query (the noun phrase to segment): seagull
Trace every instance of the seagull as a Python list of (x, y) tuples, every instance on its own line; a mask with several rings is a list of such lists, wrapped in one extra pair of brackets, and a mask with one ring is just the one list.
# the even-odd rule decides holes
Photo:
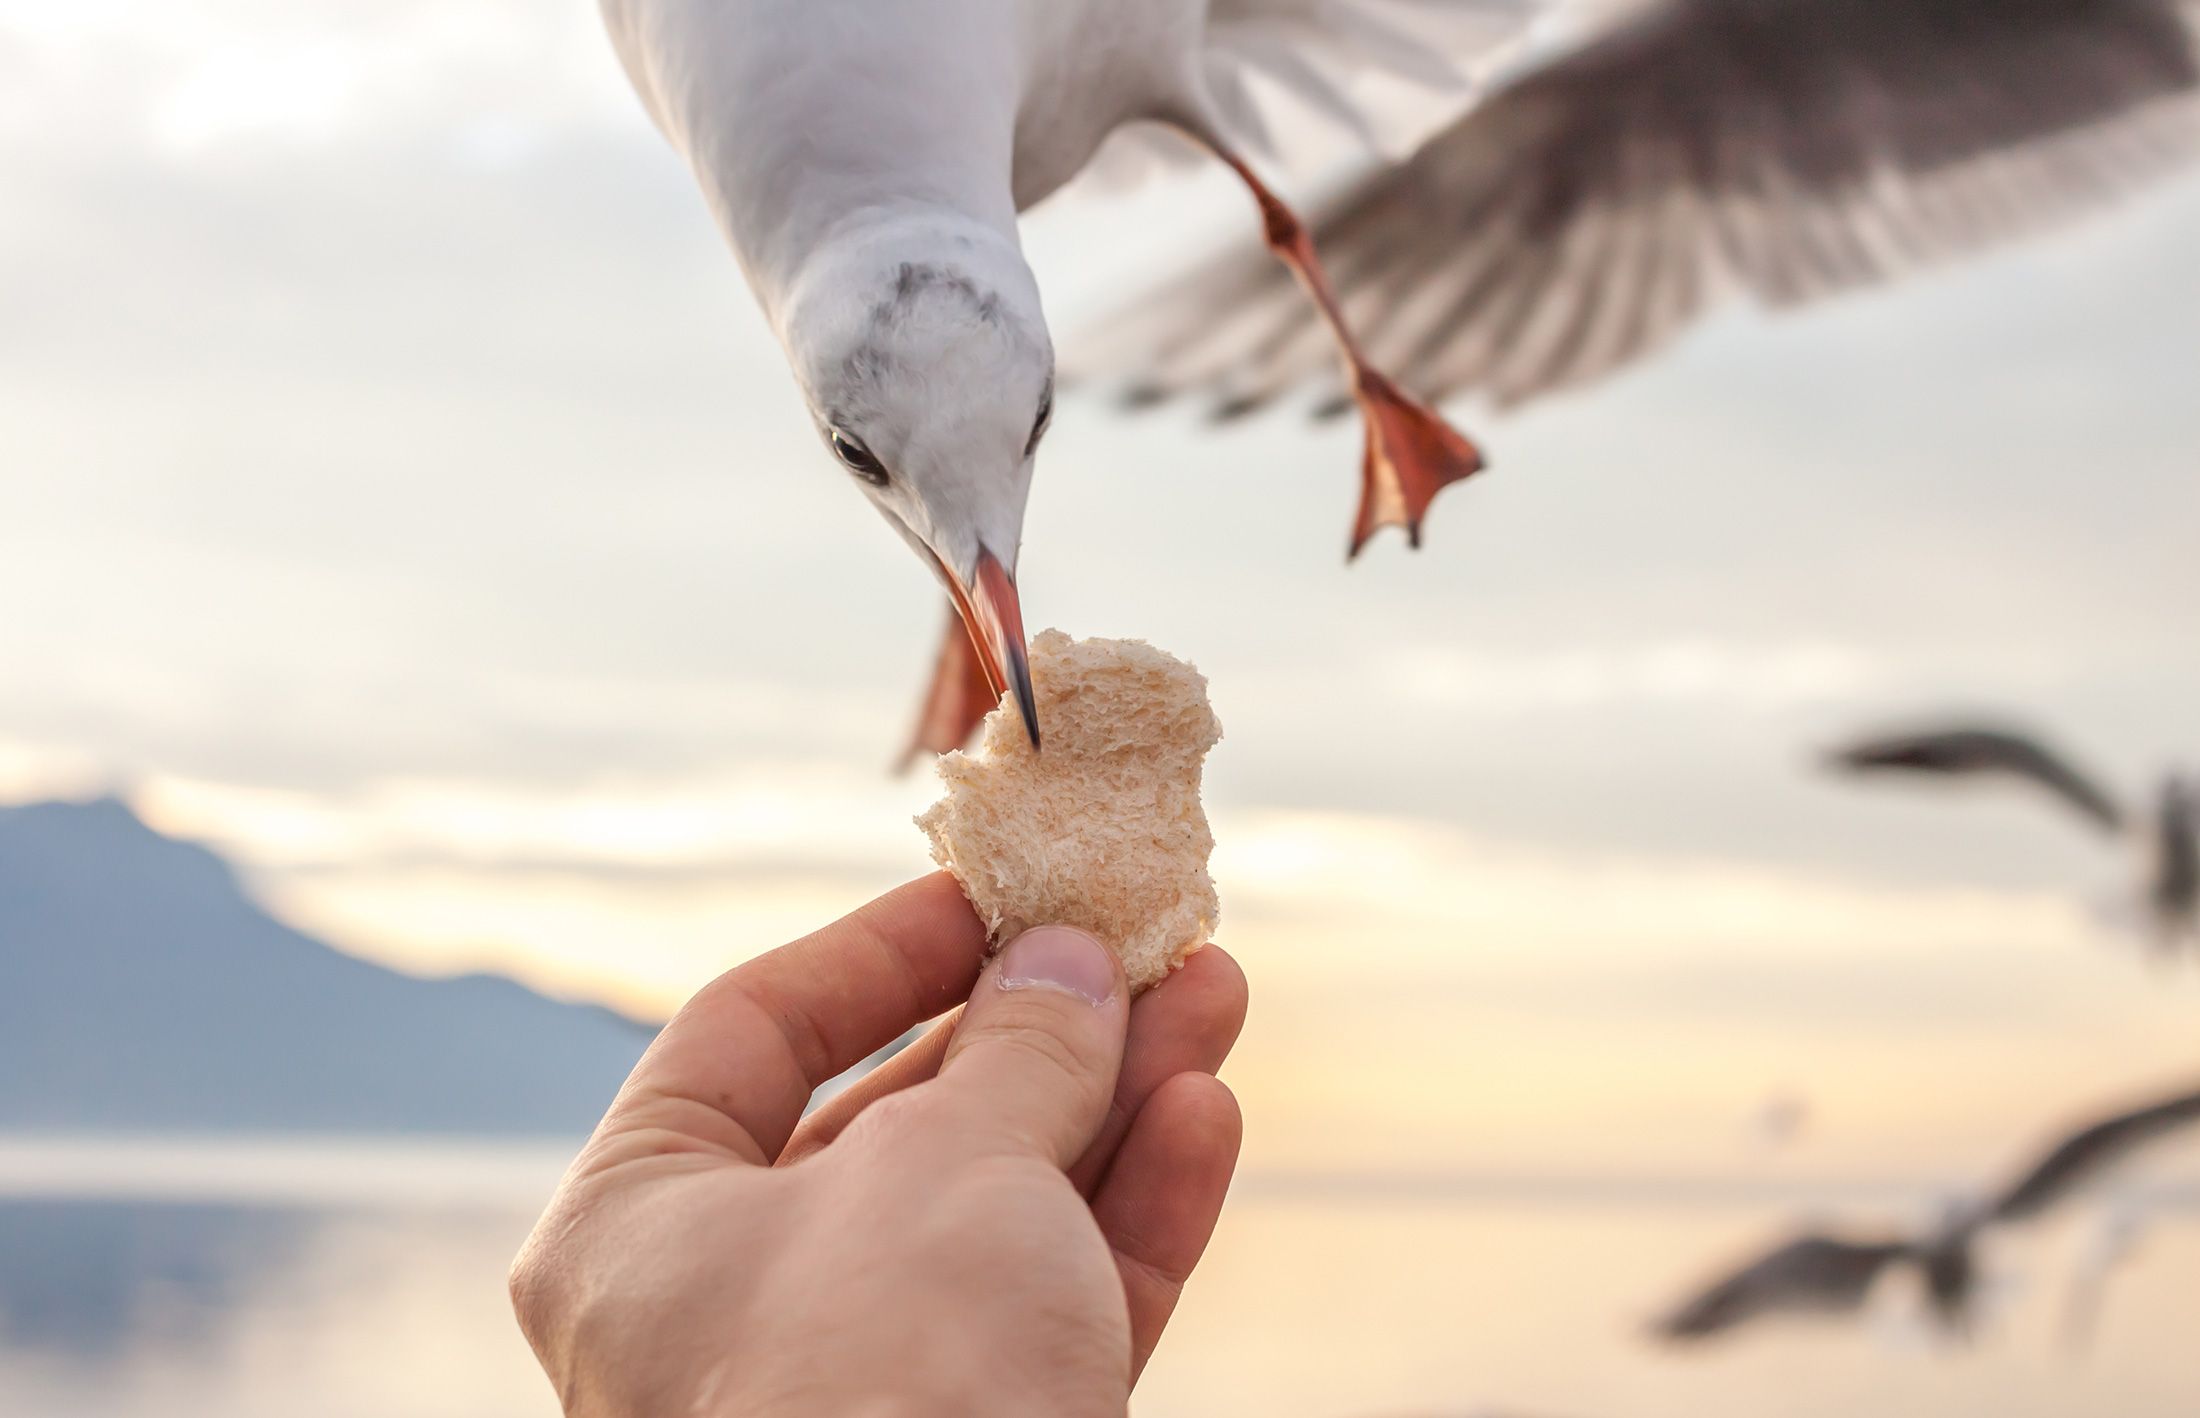
[(1295, 275), (1335, 340), (1367, 427), (1360, 528), (1416, 524), (1435, 491), (1481, 467), (1476, 447), (1364, 359), (1344, 323), (1303, 224), (1246, 158), (1262, 126), (1246, 83), (1256, 63), (1325, 98), (1335, 90), (1322, 71), (1372, 66), (1444, 83), (1458, 71), (1429, 48), (1413, 18), (1465, 18), (1486, 46), (1531, 0), (693, 0), (601, 0), (612, 43), (653, 121), (688, 162), (787, 357), (823, 443), (946, 588), (954, 609), (913, 741), (934, 750), (956, 747), (1005, 694), (1014, 695), (1033, 745), (1040, 743), (1015, 576), (1035, 457), (1054, 410), (1055, 358), (1037, 283), (1019, 248), (1017, 216), (1073, 178), (1118, 128), (1162, 124), (1203, 148), (1246, 183), (1271, 252)]
[(2140, 1152), (2200, 1123), (2200, 1090), (2181, 1092), (2080, 1126), (1984, 1199), (1953, 1207), (1939, 1225), (1915, 1234), (1859, 1238), (1812, 1230), (1782, 1242), (1712, 1282), (1652, 1325), (1655, 1337), (1677, 1342), (1708, 1339), (1772, 1315), (1847, 1315), (1861, 1309), (1886, 1273), (1908, 1265), (1918, 1270), (1935, 1314), (1947, 1332), (1964, 1331), (1977, 1282), (1974, 1254), (1977, 1238), (1989, 1229), (2032, 1222), (2092, 1188)]
[[(1510, 401), (1614, 368), (1662, 344), (1725, 285), (1783, 304), (1974, 248), (2164, 169), (2188, 145), (2200, 75), (2185, 0), (1156, 0), (600, 0), (614, 47), (645, 108), (692, 172), (780, 342), (825, 448), (946, 588), (952, 609), (911, 749), (953, 749), (1008, 694), (1039, 743), (1016, 581), (1023, 517), (1056, 389), (1055, 345), (1018, 238), (1018, 216), (1087, 169), (1111, 137), (1167, 134), (1236, 174), (1253, 200), (1261, 246), (1096, 328), (1084, 369), (1127, 361), (1145, 401), (1199, 387), (1251, 408), (1329, 367), (1324, 406), (1357, 409), (1366, 428), (1349, 554), (1391, 526), (1415, 545), (1436, 494), (1483, 467), (1482, 451), (1434, 410), (1433, 399), (1477, 389)], [(1388, 79), (1466, 115), (1307, 220), (1263, 176), (1276, 91), (1356, 134), (1373, 136), (1367, 89)], [(1547, 11), (1571, 20), (1576, 39), (1475, 108), (1469, 79)]]
[(2043, 790), (2105, 836), (2138, 835), (2146, 857), (2144, 899), (2162, 949), (2173, 950), (2188, 936), (2200, 941), (2200, 792), (2176, 769), (2164, 775), (2151, 818), (2133, 811), (2065, 754), (2030, 733), (1997, 726), (1958, 724), (1868, 738), (1842, 747), (1826, 755), (1827, 767), (1851, 774), (1909, 773), (1961, 777), (1999, 777)]

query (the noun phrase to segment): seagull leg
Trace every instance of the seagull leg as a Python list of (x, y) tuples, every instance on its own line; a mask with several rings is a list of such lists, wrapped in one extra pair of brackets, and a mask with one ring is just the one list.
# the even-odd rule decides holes
[(905, 771), (921, 753), (942, 754), (965, 746), (980, 723), (1000, 702), (1001, 690), (994, 686), (958, 610), (950, 601), (947, 626), (911, 739), (897, 767)]
[(1298, 278), (1333, 333), (1345, 363), (1349, 390), (1361, 411), (1366, 430), (1361, 499), (1348, 550), (1348, 559), (1355, 557), (1377, 529), (1394, 525), (1404, 528), (1410, 545), (1419, 547), (1421, 523), (1430, 504), (1445, 486), (1470, 476), (1484, 466), (1480, 451), (1437, 413), (1408, 395), (1368, 362), (1346, 322), (1304, 224), (1237, 155), (1218, 146), (1216, 153), (1247, 185), (1261, 210), (1268, 247)]

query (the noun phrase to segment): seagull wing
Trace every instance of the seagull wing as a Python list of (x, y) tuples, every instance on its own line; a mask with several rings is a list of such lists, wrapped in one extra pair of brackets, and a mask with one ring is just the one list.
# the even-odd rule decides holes
[(1912, 1255), (1912, 1246), (1900, 1240), (1857, 1241), (1819, 1234), (1801, 1234), (1713, 1282), (1653, 1325), (1653, 1334), (1670, 1342), (1710, 1338), (1760, 1318), (1781, 1313), (1848, 1313), (1860, 1307), (1887, 1267)]
[(1904, 771), (1949, 775), (1998, 774), (2029, 781), (2044, 788), (2106, 831), (2119, 831), (2125, 819), (2123, 807), (2090, 776), (2077, 769), (2068, 759), (2029, 735), (1992, 727), (1958, 726), (1865, 740), (1835, 751), (1827, 759), (1832, 767), (1851, 772)]
[(2200, 1123), (2200, 1090), (2168, 1098), (2091, 1124), (2070, 1135), (2011, 1183), (1994, 1202), (1987, 1216), (1998, 1223), (2030, 1220), (2061, 1202), (2151, 1144)]
[[(1502, 88), (1395, 167), (1376, 173), (1321, 210), (1314, 234), (1370, 358), (1405, 386), (1433, 399), (1475, 391), (1507, 404), (1594, 379), (1658, 349), (1729, 290), (1778, 307), (1886, 279), (2092, 205), (2173, 166), (2200, 146), (2200, 64), (2187, 0), (1663, 0)], [(1230, 253), (1092, 330), (1084, 371), (1136, 370), (1135, 403), (1198, 393), (1224, 413), (1256, 409), (1333, 366), (1328, 342), (1287, 274), (1249, 249)]]
[[(1378, 114), (1364, 79), (1372, 75), (1430, 94), (1450, 95), (1448, 105), (1418, 116), (1421, 133), (1435, 120), (1464, 107), (1475, 77), (1519, 38), (1538, 14), (1580, 0), (1209, 0), (1200, 63), (1205, 88), (1229, 137), (1243, 148), (1272, 156), (1278, 146), (1270, 128), (1277, 98), (1288, 98), (1375, 155), (1392, 146), (1404, 116)], [(1200, 152), (1166, 129), (1134, 123), (1115, 134), (1085, 171), (1105, 187), (1126, 187), (1158, 169), (1198, 162)], [(1405, 104), (1407, 117), (1428, 104)]]

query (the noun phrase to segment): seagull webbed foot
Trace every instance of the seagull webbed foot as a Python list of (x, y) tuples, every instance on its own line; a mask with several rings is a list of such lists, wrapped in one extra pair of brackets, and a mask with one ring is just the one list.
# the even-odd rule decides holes
[(905, 769), (922, 753), (942, 754), (967, 745), (982, 720), (999, 704), (1000, 696), (987, 676), (984, 665), (958, 611), (950, 601), (946, 628), (912, 736), (898, 766)]
[(1479, 471), (1485, 464), (1477, 447), (1433, 410), (1404, 392), (1368, 361), (1347, 324), (1303, 221), (1257, 177), (1243, 160), (1224, 149), (1217, 153), (1246, 183), (1260, 208), (1267, 246), (1296, 275), (1334, 335), (1346, 367), (1351, 398), (1361, 411), (1367, 434), (1360, 501), (1347, 554), (1355, 557), (1376, 530), (1393, 525), (1405, 528), (1410, 545), (1419, 547), (1421, 522), (1440, 490)]

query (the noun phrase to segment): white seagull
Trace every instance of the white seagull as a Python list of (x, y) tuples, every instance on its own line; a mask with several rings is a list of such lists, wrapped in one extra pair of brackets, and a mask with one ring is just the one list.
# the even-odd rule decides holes
[[(955, 607), (915, 745), (954, 748), (1004, 693), (1014, 693), (1037, 744), (1015, 571), (1034, 458), (1052, 412), (1055, 358), (1037, 284), (1019, 249), (1018, 215), (1074, 178), (1118, 129), (1160, 124), (1236, 172), (1256, 200), (1271, 263), (1214, 270), (1096, 334), (1094, 369), (1129, 368), (1146, 398), (1210, 389), (1236, 409), (1267, 402), (1325, 364), (1342, 371), (1325, 404), (1360, 409), (1367, 431), (1352, 551), (1385, 525), (1417, 535), (1431, 500), (1482, 465), (1477, 448), (1416, 397), (1477, 389), (1510, 399), (1588, 377), (1655, 348), (1724, 287), (1783, 301), (1870, 280), (2132, 182), (2189, 134), (2200, 77), (2184, 0), (619, 0), (601, 0), (614, 45), (648, 112), (690, 165), (787, 355), (823, 440), (946, 587)], [(1366, 131), (1359, 74), (1381, 71), (1466, 104), (1461, 74), (1503, 47), (1529, 16), (1563, 7), (1578, 11), (1577, 42), (1306, 223), (1260, 179), (1247, 155), (1266, 145), (1255, 73), (1321, 113)], [(1334, 286), (1315, 255), (1319, 243), (1340, 261)]]

